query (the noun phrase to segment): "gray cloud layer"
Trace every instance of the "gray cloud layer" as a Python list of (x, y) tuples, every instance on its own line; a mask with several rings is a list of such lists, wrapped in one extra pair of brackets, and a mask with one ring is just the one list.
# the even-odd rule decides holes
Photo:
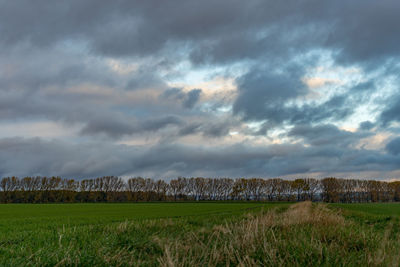
[(32, 175), (60, 175), (68, 177), (92, 177), (104, 175), (124, 175), (131, 173), (163, 178), (169, 178), (179, 175), (192, 175), (246, 177), (256, 176), (261, 174), (265, 177), (271, 177), (286, 174), (302, 174), (314, 172), (353, 172), (364, 171), (370, 168), (382, 171), (389, 171), (396, 170), (400, 160), (396, 155), (383, 155), (378, 152), (370, 150), (350, 150), (330, 144), (306, 148), (300, 145), (273, 145), (258, 147), (246, 144), (208, 148), (190, 145), (166, 144), (148, 147), (142, 147), (96, 143), (90, 143), (70, 146), (70, 144), (60, 141), (44, 141), (37, 139), (6, 138), (0, 140), (1, 175), (18, 175), (22, 176), (28, 173)]
[[(34, 139), (24, 138), (25, 133), (15, 132), (0, 141), (1, 175), (61, 175), (68, 176), (125, 175), (142, 174), (155, 175), (266, 176), (319, 173), (323, 175), (346, 173), (357, 176), (358, 172), (373, 172), (377, 175), (390, 178), (399, 170), (399, 145), (398, 139), (400, 116), (398, 61), (400, 50), (399, 15), (400, 3), (394, 0), (341, 2), (309, 0), (295, 1), (186, 1), (67, 1), (0, 1), (0, 127), (4, 124), (48, 121), (78, 130), (70, 138), (57, 137), (53, 140), (40, 136)], [(312, 69), (345, 69), (314, 89), (306, 81)], [(232, 80), (237, 89), (232, 97), (232, 90), (202, 88), (196, 79), (211, 79), (215, 77)], [(279, 131), (279, 145), (265, 141), (276, 138)], [(351, 78), (355, 69), (359, 76)], [(260, 126), (251, 128), (252, 122)]]

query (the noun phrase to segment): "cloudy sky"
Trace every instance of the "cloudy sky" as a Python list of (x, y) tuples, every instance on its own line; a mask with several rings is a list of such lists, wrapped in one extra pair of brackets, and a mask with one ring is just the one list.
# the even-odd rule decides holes
[(391, 179), (400, 177), (400, 60), (400, 2), (396, 0), (332, 1), (311, 0), (307, 1), (242, 0), (104, 1), (93, 0), (47, 1), (0, 0), (0, 176), (53, 175), (76, 178), (115, 175), (126, 177), (140, 175), (156, 178), (169, 178), (178, 176), (239, 177), (322, 177), (331, 176), (361, 178)]

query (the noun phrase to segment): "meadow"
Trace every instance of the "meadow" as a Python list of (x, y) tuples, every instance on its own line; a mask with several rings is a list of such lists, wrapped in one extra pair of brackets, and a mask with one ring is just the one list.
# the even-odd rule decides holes
[(0, 266), (255, 266), (259, 265), (276, 266), (399, 266), (400, 237), (399, 232), (400, 205), (395, 203), (363, 204), (329, 204), (305, 202), (295, 203), (263, 203), (259, 202), (213, 203), (186, 203), (69, 204), (14, 204), (0, 205)]

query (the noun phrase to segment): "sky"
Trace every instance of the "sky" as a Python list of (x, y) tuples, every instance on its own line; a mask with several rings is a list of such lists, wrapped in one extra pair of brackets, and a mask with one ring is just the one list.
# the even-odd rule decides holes
[(167, 179), (179, 176), (192, 177), (313, 177), (320, 178), (329, 176), (364, 179), (400, 179), (400, 60), (400, 0), (333, 1), (305, 0), (274, 1), (270, 0), (225, 0), (121, 1), (78, 0), (62, 1), (0, 0), (0, 176), (59, 176), (78, 179), (110, 175), (125, 177), (138, 176)]

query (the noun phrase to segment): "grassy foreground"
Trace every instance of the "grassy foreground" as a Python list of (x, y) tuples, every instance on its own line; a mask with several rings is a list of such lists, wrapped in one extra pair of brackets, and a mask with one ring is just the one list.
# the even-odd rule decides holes
[(276, 266), (399, 266), (400, 262), (399, 214), (386, 206), (374, 206), (375, 209), (366, 209), (361, 205), (331, 205), (303, 202), (298, 204), (222, 203), (183, 203), (133, 204), (9, 205), (0, 205), (0, 266), (228, 266), (255, 266), (259, 265)]

